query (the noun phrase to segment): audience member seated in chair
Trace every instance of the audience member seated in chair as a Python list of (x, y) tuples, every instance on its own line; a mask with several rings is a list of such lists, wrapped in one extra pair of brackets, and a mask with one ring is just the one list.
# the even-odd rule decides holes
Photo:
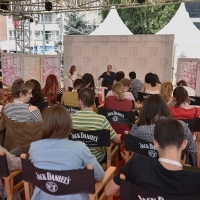
[(51, 75), (48, 75), (46, 79), (44, 88), (42, 90), (43, 95), (45, 99), (45, 101), (47, 101), (50, 107), (51, 106), (57, 104), (58, 101), (60, 103), (59, 99), (61, 95), (57, 95), (60, 94), (62, 94), (64, 90), (62, 87), (61, 89), (57, 78), (54, 74), (49, 74)]
[[(132, 111), (133, 103), (129, 100), (125, 99), (124, 92), (124, 86), (119, 82), (117, 83), (115, 83), (112, 88), (113, 96), (108, 96), (105, 100), (105, 102), (103, 108), (109, 110), (113, 110), (124, 111), (129, 112), (127, 111)], [(111, 123), (112, 126), (116, 133), (121, 134), (121, 139), (123, 140), (124, 133), (125, 131), (129, 131), (131, 127), (130, 126), (129, 124), (115, 123)]]
[(130, 92), (132, 93), (136, 100), (138, 100), (138, 92), (141, 91), (143, 84), (140, 80), (136, 79), (136, 73), (133, 71), (129, 73), (129, 77), (131, 82), (130, 88)]
[[(67, 110), (63, 106), (55, 105), (56, 106), (49, 107), (44, 110), (42, 114), (44, 123), (43, 128), (43, 139), (32, 143), (29, 152), (29, 158), (35, 167), (42, 169), (48, 170), (54, 170), (58, 171), (67, 170), (72, 170), (86, 168), (91, 163), (94, 167), (94, 179), (97, 181), (101, 181), (104, 176), (104, 172), (102, 168), (85, 144), (81, 142), (68, 140), (68, 136), (69, 136), (72, 129), (72, 123), (71, 118)], [(46, 193), (37, 187), (36, 186), (32, 198), (33, 200), (39, 199), (41, 200), (46, 199), (51, 200), (55, 200), (55, 196)], [(80, 194), (56, 196), (56, 199), (63, 199), (67, 200), (76, 199), (87, 199), (87, 195), (83, 193)]]
[(32, 96), (29, 102), (30, 104), (35, 106), (39, 108), (38, 109), (42, 112), (47, 106), (48, 108), (48, 102), (45, 102), (44, 99), (42, 92), (41, 86), (39, 82), (37, 80), (33, 79), (31, 79), (31, 81), (34, 85), (34, 87), (32, 91)]
[(196, 91), (192, 88), (187, 86), (187, 82), (183, 80), (179, 80), (181, 81), (177, 82), (177, 86), (181, 86), (184, 87), (184, 90), (185, 88), (188, 94), (188, 96), (196, 96)]
[[(20, 174), (19, 176), (18, 174), (21, 172), (19, 171), (17, 172), (16, 172), (9, 177), (9, 174), (8, 177), (4, 173), (5, 178), (0, 177), (0, 200), (2, 197), (2, 199), (6, 197), (6, 195), (8, 200), (14, 199), (13, 198), (13, 194), (14, 182), (19, 182), (21, 178), (22, 181)], [(21, 169), (21, 161), (19, 157), (15, 157), (18, 156), (19, 156), (20, 153), (22, 153), (21, 150), (16, 148), (17, 151), (15, 151), (15, 150), (10, 153), (4, 148), (1, 145), (0, 147), (0, 154), (1, 156), (6, 155), (6, 158), (7, 162), (7, 166), (3, 166), (1, 165), (6, 163), (6, 162), (4, 163), (1, 160), (0, 167), (0, 174), (2, 174), (3, 167), (4, 169), (8, 168), (9, 171), (13, 171), (19, 169)], [(18, 175), (18, 176), (17, 180), (13, 181), (13, 177), (14, 179), (17, 175)], [(6, 178), (6, 183), (5, 181)], [(21, 186), (22, 188), (22, 183)]]
[[(130, 134), (153, 143), (154, 136), (153, 135), (156, 122), (163, 118), (167, 117), (171, 117), (171, 114), (169, 109), (166, 103), (162, 97), (160, 95), (156, 94), (157, 95), (152, 95), (146, 100), (140, 113), (138, 121), (136, 125), (130, 130)], [(181, 121), (180, 122), (183, 127), (185, 139), (189, 140), (186, 147), (186, 151), (189, 153), (196, 153), (196, 144), (189, 129), (187, 124), (185, 122)]]
[[(194, 172), (187, 167), (185, 170), (180, 161), (182, 151), (187, 145), (187, 141), (184, 135), (183, 127), (180, 122), (175, 119), (171, 118), (163, 118), (158, 121), (155, 126), (154, 135), (154, 144), (159, 154), (159, 158), (158, 160), (150, 158), (146, 156), (142, 156), (138, 155), (134, 157), (126, 164), (122, 168), (118, 174), (107, 184), (105, 188), (105, 192), (107, 196), (118, 194), (120, 190), (120, 175), (121, 173), (125, 175), (127, 181), (131, 182), (137, 186), (150, 192), (162, 194), (182, 196), (187, 196), (200, 195), (200, 175), (199, 171)], [(130, 200), (130, 197), (126, 198)], [(175, 200), (176, 198), (172, 199)]]
[(189, 105), (189, 97), (187, 92), (184, 87), (180, 86), (179, 86), (174, 89), (173, 94), (175, 104), (174, 106), (170, 106), (170, 110), (172, 114), (173, 117), (177, 119), (187, 119), (196, 118), (200, 116), (200, 107), (196, 107), (191, 105)]
[(171, 101), (173, 90), (173, 85), (169, 80), (168, 82), (164, 82), (161, 86), (161, 89), (160, 94), (164, 100), (165, 100), (168, 105), (170, 105), (172, 102)]
[[(94, 79), (93, 75), (89, 73), (85, 73), (82, 77), (82, 80), (84, 80), (87, 88), (90, 88), (95, 91), (95, 86)], [(98, 111), (97, 106), (98, 106), (95, 101), (94, 104), (93, 110), (97, 113)], [(97, 93), (96, 95), (95, 93), (95, 97), (98, 97)]]
[[(95, 98), (95, 94), (93, 90), (89, 88), (82, 88), (78, 93), (78, 97), (79, 103), (81, 110), (71, 115), (72, 119), (73, 129), (85, 131), (106, 129), (110, 130), (110, 139), (115, 143), (119, 143), (121, 142), (120, 138), (113, 129), (106, 118), (104, 116), (100, 115), (99, 115), (93, 111), (94, 100)], [(97, 160), (100, 162), (106, 160), (106, 149), (104, 148), (96, 148), (91, 147), (90, 150), (92, 154), (96, 156)]]
[[(141, 104), (137, 104), (137, 102), (136, 102), (134, 97), (132, 93), (130, 91), (129, 93), (129, 88), (131, 83), (129, 79), (125, 78), (124, 78), (119, 81), (124, 87), (124, 98), (133, 102), (133, 108), (136, 110), (140, 109), (142, 106)], [(106, 97), (110, 96), (114, 96), (113, 93), (112, 89), (111, 91), (108, 92), (106, 96)]]
[(14, 99), (13, 103), (9, 103), (5, 106), (4, 110), (4, 114), (11, 120), (17, 121), (20, 122), (37, 122), (42, 121), (42, 119), (40, 111), (37, 107), (29, 105), (28, 102), (29, 102), (31, 97), (32, 97), (32, 90), (34, 86), (32, 82), (30, 81), (28, 81), (24, 82), (23, 79), (18, 79), (14, 81), (12, 85), (12, 94), (14, 98)]
[(161, 84), (157, 83), (156, 79), (153, 73), (147, 73), (145, 76), (145, 82), (141, 90), (141, 92), (148, 94), (159, 94), (160, 92)]
[(77, 91), (78, 91), (83, 88), (87, 86), (86, 85), (85, 82), (81, 79), (76, 79), (73, 84), (73, 89), (74, 87), (73, 91), (69, 92), (64, 92), (61, 99), (61, 104), (71, 107), (79, 107), (78, 99), (78, 95)]

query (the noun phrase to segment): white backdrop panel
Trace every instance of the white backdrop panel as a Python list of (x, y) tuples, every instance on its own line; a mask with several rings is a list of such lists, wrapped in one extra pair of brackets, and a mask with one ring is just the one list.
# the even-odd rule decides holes
[(71, 65), (76, 65), (79, 73), (83, 75), (85, 73), (92, 73), (95, 79), (96, 79), (106, 70), (106, 66), (110, 63), (113, 67), (113, 71), (124, 71), (127, 78), (130, 71), (135, 71), (137, 75), (137, 78), (143, 81), (146, 73), (150, 72), (157, 73), (159, 76), (161, 81), (167, 81), (172, 80), (172, 63), (173, 47), (174, 35), (135, 35), (131, 36), (64, 36), (64, 75), (68, 75)]
[(22, 73), (23, 74), (22, 77), (23, 77), (25, 81), (32, 79), (34, 79), (40, 82), (41, 82), (41, 57), (37, 55), (26, 55), (26, 54), (22, 57), (23, 59), (23, 67), (24, 65)]

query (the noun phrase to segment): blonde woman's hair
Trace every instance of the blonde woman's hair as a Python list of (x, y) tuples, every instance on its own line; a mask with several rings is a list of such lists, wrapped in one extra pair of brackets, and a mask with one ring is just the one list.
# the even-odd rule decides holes
[(122, 83), (118, 82), (114, 84), (112, 88), (112, 91), (116, 93), (116, 96), (118, 100), (124, 100), (125, 99), (124, 94), (124, 85), (123, 87)]
[(160, 94), (167, 103), (172, 96), (173, 88), (173, 86), (171, 82), (170, 82), (165, 82), (161, 85), (161, 89)]

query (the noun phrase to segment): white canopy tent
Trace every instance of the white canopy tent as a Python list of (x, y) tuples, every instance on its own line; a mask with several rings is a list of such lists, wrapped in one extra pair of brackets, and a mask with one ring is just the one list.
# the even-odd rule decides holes
[[(191, 20), (187, 11), (186, 12), (185, 4), (183, 3), (182, 2), (177, 12), (167, 25), (162, 29), (158, 32), (155, 34), (173, 34), (175, 35), (174, 44), (175, 45), (174, 50), (174, 61), (173, 65), (174, 67), (173, 76), (173, 81), (175, 85), (176, 79), (178, 60), (178, 58), (200, 58), (200, 33), (199, 29), (195, 26)], [(197, 83), (198, 81), (199, 83), (200, 79), (197, 79)]]
[(8, 53), (10, 50), (14, 50), (15, 52), (16, 48), (15, 40), (8, 40), (0, 42), (0, 49), (3, 50), (7, 50)]
[(128, 29), (119, 16), (117, 11), (114, 6), (113, 6), (110, 11), (106, 18), (100, 26), (89, 35), (133, 35), (131, 31)]
[(177, 12), (167, 25), (162, 29), (158, 32), (155, 34), (174, 34), (175, 36), (174, 44), (180, 46), (200, 46), (200, 33), (199, 29), (195, 26), (191, 20), (187, 11), (186, 10), (184, 2), (183, 4), (182, 2)]

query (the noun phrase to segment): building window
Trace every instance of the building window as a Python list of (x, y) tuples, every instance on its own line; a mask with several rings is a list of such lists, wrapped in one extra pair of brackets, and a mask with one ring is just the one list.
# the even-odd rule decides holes
[(15, 31), (13, 30), (9, 30), (9, 40), (11, 40), (15, 39)]
[(52, 21), (52, 15), (51, 14), (49, 15), (50, 14), (45, 14), (44, 19), (46, 24), (47, 23), (51, 23)]
[(45, 40), (51, 40), (52, 37), (50, 36), (52, 36), (51, 31), (45, 31)]

